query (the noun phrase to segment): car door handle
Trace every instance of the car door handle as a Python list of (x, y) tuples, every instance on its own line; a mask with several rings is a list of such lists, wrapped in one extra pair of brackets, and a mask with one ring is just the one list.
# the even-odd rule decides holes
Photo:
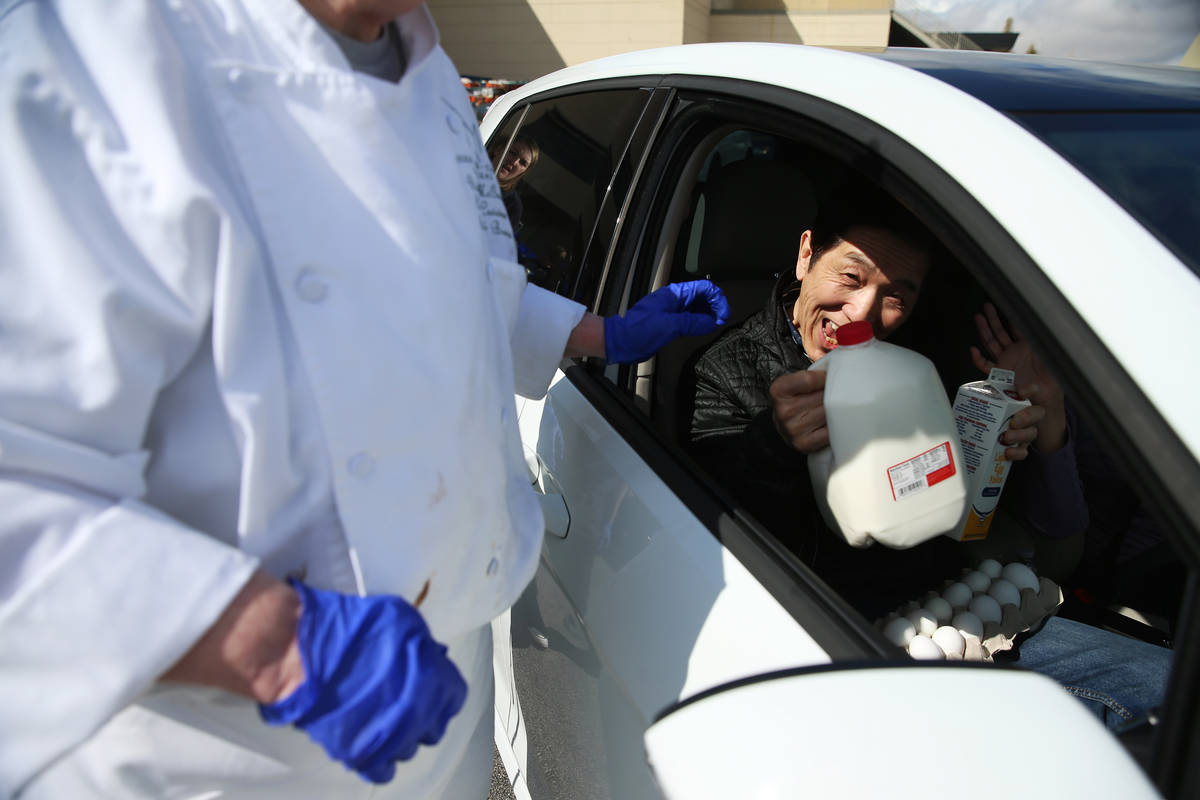
[(560, 538), (566, 538), (570, 524), (570, 513), (560, 487), (543, 465), (539, 464), (541, 468), (534, 488), (543, 512), (546, 532)]

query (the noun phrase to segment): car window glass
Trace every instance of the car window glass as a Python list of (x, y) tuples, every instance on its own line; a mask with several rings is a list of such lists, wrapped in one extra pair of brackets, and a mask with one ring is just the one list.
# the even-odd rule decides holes
[(1019, 114), (1018, 119), (1079, 168), (1158, 236), (1196, 273), (1200, 275), (1200, 208), (1194, 200), (1200, 196), (1200, 114), (1179, 112), (1125, 114), (1093, 113)]
[(610, 90), (533, 103), (510, 144), (502, 126), (488, 144), (516, 236), (519, 258), (532, 282), (563, 295), (583, 300), (590, 288), (577, 285), (580, 268), (599, 209), (649, 93), (641, 90)]
[(490, 138), (486, 149), (495, 169), (499, 170), (499, 163), (507, 154), (507, 150), (511, 140), (518, 126), (527, 111), (525, 106), (512, 111), (508, 116), (496, 129)]

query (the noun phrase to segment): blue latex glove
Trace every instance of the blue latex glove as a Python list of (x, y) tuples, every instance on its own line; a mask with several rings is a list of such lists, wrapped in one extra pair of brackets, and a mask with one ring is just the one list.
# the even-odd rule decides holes
[(666, 285), (640, 300), (621, 317), (611, 316), (604, 319), (606, 361), (620, 364), (635, 363), (648, 359), (667, 343), (681, 336), (703, 335), (714, 331), (728, 320), (730, 309), (729, 304), (720, 288), (707, 279)]
[(297, 633), (306, 679), (289, 697), (270, 705), (259, 705), (262, 718), (271, 725), (294, 724), (323, 746), (329, 756), (357, 772), (366, 781), (385, 784), (394, 777), (396, 761), (414, 757), (419, 744), (435, 745), (444, 733), (449, 719), (463, 707), (468, 687), (453, 663), (446, 656), (446, 647), (434, 641), (420, 613), (401, 598), (389, 595), (358, 597), (315, 589), (290, 579), (303, 604)]

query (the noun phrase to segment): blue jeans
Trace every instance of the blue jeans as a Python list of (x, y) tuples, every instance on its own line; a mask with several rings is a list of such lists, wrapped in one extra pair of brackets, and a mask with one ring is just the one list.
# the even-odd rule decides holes
[(1019, 643), (1018, 665), (1056, 680), (1070, 693), (1078, 698), (1110, 729), (1117, 729), (1163, 703), (1173, 651), (1071, 620), (1050, 616), (1041, 630)]

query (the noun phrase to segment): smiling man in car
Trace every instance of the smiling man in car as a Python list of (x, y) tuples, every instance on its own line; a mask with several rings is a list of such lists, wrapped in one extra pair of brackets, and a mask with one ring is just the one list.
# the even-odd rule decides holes
[[(890, 337), (909, 320), (929, 276), (934, 245), (916, 219), (877, 190), (848, 186), (824, 204), (813, 226), (802, 233), (795, 271), (781, 274), (764, 309), (722, 335), (701, 355), (694, 368), (695, 392), (689, 439), (693, 455), (784, 543), (867, 618), (879, 617), (959, 572), (967, 559), (962, 544), (941, 535), (910, 549), (854, 548), (821, 522), (807, 470), (807, 455), (829, 445), (823, 400), (826, 372), (807, 368), (836, 348), (836, 328), (851, 321), (868, 320), (880, 340)], [(1151, 710), (1163, 697), (1171, 652), (1068, 620), (1051, 618), (1038, 633), (1020, 645), (1020, 665), (1050, 676), (1068, 687), (1111, 727), (1121, 726)], [(1027, 460), (1027, 483), (1046, 489), (1014, 500), (1019, 513), (1035, 530), (1086, 528), (1088, 514), (1078, 487), (1061, 391), (1037, 383), (1017, 370), (1018, 389), (1034, 403), (1013, 417), (1003, 440), (1009, 461)], [(1015, 348), (992, 353), (997, 366), (1010, 367), (1018, 362)]]

